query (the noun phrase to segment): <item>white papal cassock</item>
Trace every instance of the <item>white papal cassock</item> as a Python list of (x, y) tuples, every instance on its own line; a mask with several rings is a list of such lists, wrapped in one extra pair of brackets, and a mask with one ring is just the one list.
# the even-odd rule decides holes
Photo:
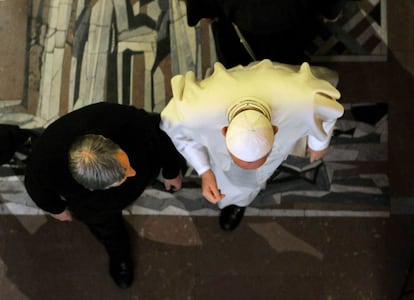
[[(328, 147), (332, 131), (337, 118), (342, 116), (344, 107), (335, 100), (340, 99), (340, 93), (334, 86), (337, 82), (337, 73), (322, 67), (310, 67), (306, 62), (299, 66), (294, 66), (263, 60), (244, 67), (239, 66), (226, 70), (221, 63), (216, 63), (212, 75), (200, 81), (196, 80), (194, 73), (190, 71), (183, 75), (174, 76), (171, 81), (172, 85), (173, 97), (161, 113), (161, 127), (170, 137), (177, 148), (199, 175), (210, 169), (215, 173), (218, 187), (225, 196), (218, 204), (220, 208), (233, 204), (240, 206), (248, 206), (265, 185), (266, 181), (287, 156), (293, 151), (298, 141), (307, 136), (309, 147), (315, 150), (321, 150)], [(271, 122), (279, 128), (275, 138), (273, 148), (265, 164), (256, 170), (244, 170), (234, 164), (226, 149), (225, 139), (220, 130), (228, 124), (226, 113), (229, 107), (238, 101), (252, 98), (264, 100), (272, 108)]]

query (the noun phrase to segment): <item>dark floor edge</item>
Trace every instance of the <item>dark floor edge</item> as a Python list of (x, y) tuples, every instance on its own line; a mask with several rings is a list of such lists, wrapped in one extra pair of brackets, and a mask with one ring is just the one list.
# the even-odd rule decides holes
[(400, 214), (405, 215), (410, 215), (414, 214), (414, 197), (392, 197), (390, 203), (390, 210), (391, 214), (398, 215)]

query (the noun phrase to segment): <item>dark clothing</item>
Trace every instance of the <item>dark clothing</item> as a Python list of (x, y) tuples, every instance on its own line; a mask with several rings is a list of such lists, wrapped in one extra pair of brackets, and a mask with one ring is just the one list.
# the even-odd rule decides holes
[(0, 165), (9, 162), (13, 156), (16, 151), (18, 147), (24, 143), (24, 138), (21, 133), (20, 129), (17, 125), (0, 124)]
[(19, 126), (6, 124), (0, 124), (0, 165), (10, 162), (16, 151), (26, 155), (30, 152), (30, 144), (38, 135), (35, 130), (22, 129)]
[(128, 232), (126, 228), (126, 225), (122, 216), (122, 212), (115, 212), (110, 215), (93, 220), (87, 220), (83, 222), (88, 226), (90, 231), (95, 237), (99, 241), (103, 244), (107, 252), (112, 259), (122, 259), (130, 256), (130, 242)]
[(257, 60), (268, 59), (282, 63), (299, 64), (309, 60), (305, 52), (307, 45), (313, 40), (321, 25), (322, 18), (334, 19), (340, 12), (345, 0), (291, 0), (287, 1), (275, 0), (186, 0), (188, 25), (195, 26), (201, 18), (218, 19), (212, 25), (212, 30), (215, 41), (218, 59), (227, 69), (239, 64), (246, 65), (253, 61), (241, 43), (232, 23), (236, 24), (254, 52)]
[[(169, 138), (159, 127), (160, 118), (158, 114), (150, 114), (134, 107), (107, 103), (97, 103), (74, 111), (62, 117), (48, 127), (39, 138), (33, 148), (27, 167), (25, 183), (28, 191), (34, 202), (42, 209), (53, 214), (62, 213), (67, 206), (77, 217), (95, 217), (99, 215), (122, 210), (136, 199), (159, 173), (161, 168), (164, 177), (168, 179), (175, 178), (179, 173), (179, 155)], [(68, 154), (71, 144), (76, 137), (86, 134), (97, 134), (102, 135), (119, 145), (121, 149), (127, 153), (131, 167), (136, 170), (136, 176), (128, 178), (122, 185), (104, 190), (98, 190), (92, 191), (85, 188), (73, 179), (68, 168)]]
[[(41, 209), (54, 214), (58, 214), (68, 208), (74, 216), (87, 224), (95, 236), (106, 246), (107, 250), (111, 255), (111, 248), (128, 248), (129, 242), (121, 214), (122, 210), (139, 197), (147, 186), (154, 180), (161, 170), (164, 177), (170, 179), (178, 176), (181, 157), (176, 150), (170, 139), (159, 127), (160, 118), (158, 114), (151, 114), (131, 106), (103, 102), (84, 107), (69, 113), (51, 124), (37, 140), (28, 161), (25, 179), (25, 186), (32, 199)], [(119, 186), (103, 190), (92, 191), (85, 188), (73, 179), (68, 168), (68, 153), (72, 142), (77, 137), (86, 134), (93, 134), (102, 135), (116, 143), (128, 156), (131, 167), (136, 170), (136, 175), (128, 178)]]

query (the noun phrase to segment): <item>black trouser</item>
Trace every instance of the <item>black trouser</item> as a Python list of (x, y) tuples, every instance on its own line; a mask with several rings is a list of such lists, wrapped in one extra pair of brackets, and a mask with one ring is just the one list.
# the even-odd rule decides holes
[(129, 233), (128, 233), (125, 222), (122, 216), (122, 212), (117, 212), (115, 213), (107, 214), (103, 216), (91, 218), (85, 218), (80, 220), (87, 225), (91, 232), (99, 242), (103, 244), (108, 254), (111, 259), (129, 259), (131, 254)]

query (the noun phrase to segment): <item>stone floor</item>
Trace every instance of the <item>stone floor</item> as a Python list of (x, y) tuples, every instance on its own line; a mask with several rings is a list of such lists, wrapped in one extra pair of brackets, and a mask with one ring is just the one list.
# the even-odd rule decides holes
[(207, 217), (153, 216), (128, 216), (134, 250), (136, 280), (129, 290), (121, 290), (114, 285), (107, 271), (107, 259), (103, 249), (91, 236), (85, 227), (76, 221), (70, 224), (57, 222), (49, 218), (28, 216), (1, 216), (0, 221), (0, 299), (27, 300), (60, 299), (64, 300), (133, 299), (155, 300), (164, 299), (197, 299), (201, 300), (218, 299), (261, 299), (344, 299), (397, 299), (405, 283), (407, 270), (413, 255), (413, 233), (406, 230), (405, 223), (413, 221), (401, 218), (304, 218), (247, 217), (235, 232), (229, 233), (219, 230), (216, 218)]
[[(202, 299), (373, 299), (411, 299), (414, 283), (414, 277), (411, 270), (414, 260), (414, 204), (414, 178), (409, 171), (414, 164), (412, 130), (414, 126), (414, 107), (412, 103), (414, 91), (414, 3), (410, 0), (396, 1), (386, 1), (387, 17), (387, 61), (333, 61), (328, 65), (339, 72), (341, 79), (338, 87), (345, 101), (355, 103), (386, 103), (388, 107), (388, 142), (386, 163), (376, 167), (381, 172), (385, 169), (388, 177), (390, 202), (374, 214), (348, 214), (348, 210), (362, 212), (367, 210), (355, 204), (351, 195), (340, 203), (316, 204), (305, 201), (298, 206), (287, 202), (278, 211), (255, 213), (254, 206), (235, 233), (225, 233), (218, 228), (216, 210), (209, 207), (201, 213), (184, 215), (183, 210), (173, 209), (167, 216), (149, 210), (127, 216), (133, 242), (136, 280), (131, 288), (124, 291), (115, 287), (108, 274), (105, 253), (80, 222), (60, 223), (29, 208), (26, 212), (13, 213), (13, 206), (7, 206), (7, 213), (0, 214), (0, 299), (22, 300), (55, 299)], [(0, 0), (0, 36), (4, 42), (0, 48), (1, 108), (25, 98), (25, 72), (23, 47), (27, 43), (22, 24), (26, 26), (27, 0)], [(371, 170), (372, 166), (367, 163), (360, 166), (361, 170)], [(0, 189), (5, 193), (11, 185), (2, 185)], [(37, 79), (29, 76), (28, 81)]]

